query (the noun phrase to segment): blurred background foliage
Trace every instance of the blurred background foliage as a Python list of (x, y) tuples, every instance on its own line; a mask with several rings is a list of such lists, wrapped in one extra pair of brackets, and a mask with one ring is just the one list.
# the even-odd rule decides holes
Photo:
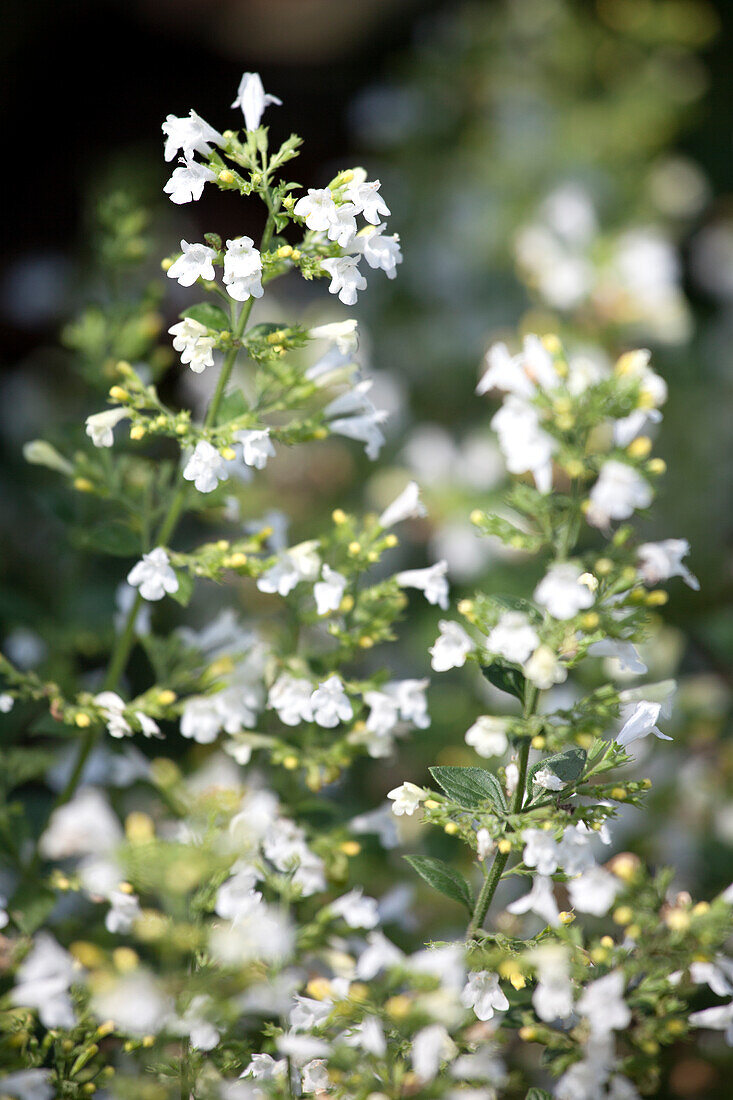
[[(278, 135), (294, 130), (307, 139), (295, 176), (308, 186), (322, 186), (339, 168), (363, 161), (383, 182), (406, 258), (395, 282), (374, 282), (357, 307), (365, 364), (391, 414), (387, 452), (376, 468), (333, 439), (304, 465), (283, 454), (252, 487), (250, 520), (277, 505), (290, 519), (293, 541), (319, 532), (333, 507), (379, 508), (413, 475), (424, 488), (430, 517), (411, 523), (401, 551), (406, 568), (445, 556), (451, 567), (455, 593), (525, 591), (534, 567), (476, 540), (467, 517), (472, 508), (500, 507), (503, 468), (487, 425), (492, 409), (472, 395), (482, 356), (490, 343), (515, 331), (556, 332), (593, 363), (633, 346), (648, 346), (671, 389), (657, 448), (670, 468), (648, 538), (689, 537), (701, 593), (676, 586), (645, 648), (651, 679), (680, 678), (672, 744), (639, 749), (639, 769), (655, 780), (650, 815), (622, 814), (616, 843), (678, 869), (678, 885), (702, 896), (729, 883), (733, 844), (733, 745), (729, 732), (733, 659), (732, 495), (733, 321), (732, 18), (723, 0), (358, 0), (162, 0), (26, 3), (16, 0), (4, 46), (6, 139), (19, 169), (9, 205), (0, 300), (5, 349), (0, 378), (1, 492), (0, 605), (2, 647), (13, 659), (63, 683), (81, 673), (92, 685), (114, 630), (115, 590), (128, 562), (91, 553), (85, 495), (68, 493), (21, 459), (22, 443), (39, 435), (65, 446), (82, 443), (84, 417), (102, 407), (116, 359), (147, 360), (169, 399), (201, 407), (212, 379), (174, 370), (166, 332), (183, 303), (158, 266), (183, 238), (256, 232), (251, 209), (220, 193), (175, 210), (164, 202), (160, 121), (191, 107), (222, 129), (242, 69), (260, 69), (266, 86), (285, 100), (267, 121)], [(501, 707), (488, 688), (456, 673), (431, 686), (432, 727), (407, 742), (397, 760), (370, 763), (354, 785), (333, 795), (370, 809), (401, 779), (424, 781), (428, 763), (477, 763), (462, 737), (478, 713)], [(710, 1049), (670, 1051), (665, 1097), (728, 1096), (723, 1057), (716, 1040)], [(439, 615), (415, 598), (392, 671), (395, 677), (424, 674)], [(265, 320), (302, 310), (309, 321), (336, 318), (315, 313), (302, 282), (292, 281)], [(20, 710), (6, 721), (12, 736), (47, 736), (49, 725)], [(398, 853), (389, 869), (379, 865), (367, 872), (387, 889), (403, 879)], [(210, 590), (200, 594), (190, 613), (205, 623), (215, 607)], [(139, 652), (130, 671), (132, 689), (147, 687), (149, 671)], [(29, 810), (49, 797), (40, 783), (21, 789)], [(254, 594), (248, 587), (235, 595), (244, 619)], [(451, 931), (449, 905), (429, 925)], [(450, 858), (453, 841), (445, 836), (432, 851)]]

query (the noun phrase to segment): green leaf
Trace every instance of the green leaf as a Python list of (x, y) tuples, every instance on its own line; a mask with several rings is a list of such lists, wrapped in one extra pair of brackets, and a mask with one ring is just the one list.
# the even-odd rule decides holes
[(194, 581), (192, 577), (187, 571), (181, 570), (175, 570), (179, 583), (178, 589), (175, 593), (171, 593), (172, 598), (182, 606), (186, 607), (190, 601), (193, 591), (194, 585)]
[(488, 801), (498, 812), (506, 812), (507, 805), (503, 789), (497, 778), (489, 771), (476, 767), (436, 766), (429, 769), (431, 775), (449, 797), (463, 806), (470, 808), (477, 808)]
[(530, 768), (528, 776), (528, 787), (531, 791), (535, 774), (541, 769), (548, 768), (565, 783), (571, 783), (577, 780), (582, 774), (586, 764), (587, 754), (585, 750), (576, 747), (571, 747), (563, 752), (547, 757), (537, 762)]
[(539, 1088), (533, 1087), (528, 1092), (526, 1095), (525, 1100), (552, 1100), (552, 1095), (545, 1090)]
[(470, 914), (473, 910), (473, 901), (471, 889), (462, 874), (452, 868), (441, 860), (432, 857), (422, 856), (405, 856), (404, 858), (417, 873), (431, 886), (446, 896), (466, 907)]
[(85, 550), (91, 550), (115, 556), (130, 557), (139, 555), (141, 551), (140, 536), (126, 524), (118, 520), (110, 520), (87, 529), (76, 529), (71, 532), (72, 542), (79, 548)]
[(221, 401), (216, 419), (217, 426), (224, 425), (244, 415), (249, 411), (249, 407), (246, 398), (241, 390), (235, 389), (225, 395)]
[(216, 332), (229, 331), (231, 326), (230, 318), (222, 308), (210, 302), (202, 302), (188, 308), (182, 312), (181, 317), (190, 318)]
[(481, 670), (484, 676), (497, 688), (512, 695), (523, 703), (526, 683), (524, 676), (519, 669), (502, 661), (495, 661), (491, 665), (483, 666)]
[(21, 886), (13, 897), (9, 910), (11, 917), (20, 930), (27, 935), (32, 935), (44, 922), (53, 909), (56, 903), (56, 896), (53, 891), (35, 881)]

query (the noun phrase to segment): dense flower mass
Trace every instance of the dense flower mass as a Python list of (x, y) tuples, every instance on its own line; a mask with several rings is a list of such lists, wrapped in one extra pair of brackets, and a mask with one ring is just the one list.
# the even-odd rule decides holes
[[(386, 1098), (632, 1100), (656, 1087), (659, 1048), (696, 1026), (733, 1033), (729, 1003), (688, 1012), (697, 985), (721, 999), (733, 997), (733, 963), (724, 955), (733, 891), (697, 904), (630, 852), (613, 851), (613, 821), (623, 806), (641, 807), (648, 786), (640, 762), (669, 750), (674, 682), (628, 682), (648, 674), (637, 648), (666, 594), (655, 586), (677, 577), (697, 589), (682, 537), (637, 544), (631, 520), (651, 505), (662, 468), (645, 431), (660, 420), (667, 388), (644, 351), (628, 352), (597, 372), (553, 335), (526, 335), (520, 348), (492, 345), (477, 390), (501, 402), (490, 420), (512, 480), (496, 510), (473, 509), (469, 520), (480, 539), (534, 561), (531, 584), (452, 601), (447, 556), (407, 569), (394, 528), (431, 523), (418, 482), (401, 478), (364, 518), (336, 507), (321, 531), (300, 501), (293, 537), (282, 511), (258, 511), (269, 494), (280, 499), (287, 448), (329, 446), (329, 464), (360, 443), (373, 461), (385, 443), (385, 413), (373, 404), (352, 318), (312, 326), (249, 320), (272, 281), (288, 275), (327, 279), (329, 292), (351, 307), (368, 284), (360, 262), (392, 279), (403, 256), (379, 182), (357, 167), (303, 193), (279, 171), (297, 155), (297, 137), (272, 150), (261, 118), (279, 100), (245, 72), (235, 99), (247, 131), (220, 133), (193, 112), (164, 122), (165, 160), (184, 159), (164, 188), (175, 204), (200, 200), (206, 184), (263, 200), (267, 215), (262, 238), (206, 236), (163, 263), (168, 277), (200, 296), (168, 330), (183, 367), (219, 371), (205, 414), (170, 407), (160, 398), (155, 373), (120, 359), (108, 409), (86, 418), (87, 449), (63, 455), (36, 443), (32, 457), (100, 506), (106, 538), (94, 526), (85, 544), (128, 559), (106, 666), (85, 637), (72, 639), (84, 659), (76, 684), (64, 635), (48, 681), (17, 659), (0, 658), (0, 714), (28, 707), (34, 735), (68, 738), (70, 755), (42, 750), (18, 774), (51, 790), (38, 831), (16, 844), (9, 818), (0, 822), (9, 862), (2, 883), (1, 1093), (22, 1098), (90, 1096), (259, 1100), (311, 1095), (347, 1100)], [(481, 702), (469, 720), (449, 714), (469, 765), (442, 751), (428, 778), (402, 755), (410, 778), (361, 791), (362, 767), (390, 755), (401, 738), (437, 736), (427, 667), (478, 684)], [(380, 649), (417, 605), (432, 616), (434, 643), (409, 659), (380, 660)], [(575, 242), (563, 276), (565, 298), (587, 293), (582, 242)], [(416, 944), (413, 934), (424, 896), (441, 921), (441, 940)], [(403, 876), (388, 890), (385, 850), (424, 843), (429, 851), (407, 855)], [(178, 625), (184, 607), (204, 615), (224, 581), (226, 606), (202, 626)], [(527, 1041), (543, 1044), (543, 1057), (522, 1068), (516, 1052)], [(362, 802), (342, 797), (351, 768)], [(563, 292), (537, 269), (546, 296)], [(538, 258), (525, 238), (522, 263)]]

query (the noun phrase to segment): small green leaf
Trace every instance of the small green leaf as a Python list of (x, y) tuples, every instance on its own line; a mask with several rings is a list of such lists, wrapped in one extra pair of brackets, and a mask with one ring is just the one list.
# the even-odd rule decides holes
[(470, 808), (476, 808), (488, 802), (499, 812), (506, 812), (507, 805), (503, 789), (497, 778), (489, 771), (476, 767), (436, 766), (429, 769), (432, 776), (449, 797), (463, 806)]
[(17, 926), (25, 935), (32, 935), (44, 922), (53, 909), (56, 903), (56, 896), (54, 892), (36, 881), (20, 887), (13, 898), (9, 908), (10, 915)]
[(552, 1100), (552, 1095), (545, 1090), (539, 1088), (533, 1087), (528, 1092), (524, 1100)]
[(235, 389), (225, 395), (221, 401), (216, 420), (217, 426), (224, 425), (244, 415), (249, 411), (249, 406), (243, 393), (240, 389)]
[(141, 551), (140, 536), (126, 524), (117, 520), (111, 520), (87, 529), (76, 529), (71, 532), (74, 545), (84, 550), (91, 550), (115, 556), (130, 557), (139, 555)]
[(469, 885), (461, 874), (439, 859), (425, 856), (405, 856), (404, 858), (427, 883), (446, 896), (466, 907), (470, 914), (473, 910), (473, 902), (472, 893)]
[(510, 694), (523, 703), (526, 683), (524, 676), (518, 669), (501, 661), (495, 661), (490, 665), (482, 667), (482, 673), (492, 684), (500, 690)]
[(531, 791), (535, 774), (541, 769), (548, 768), (564, 783), (571, 783), (577, 780), (582, 774), (586, 764), (587, 754), (585, 750), (576, 747), (572, 747), (562, 752), (548, 757), (537, 762), (530, 768), (528, 776), (528, 786)]
[(182, 606), (186, 607), (190, 601), (191, 597), (193, 593), (194, 583), (192, 576), (186, 571), (182, 570), (175, 570), (179, 583), (178, 591), (171, 593), (172, 598)]
[(202, 302), (185, 309), (181, 315), (184, 318), (190, 318), (216, 332), (229, 331), (231, 326), (230, 319), (222, 308), (210, 302)]

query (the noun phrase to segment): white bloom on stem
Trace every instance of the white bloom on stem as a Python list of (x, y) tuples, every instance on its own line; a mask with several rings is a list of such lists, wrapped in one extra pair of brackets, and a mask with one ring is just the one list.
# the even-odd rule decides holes
[(555, 926), (559, 924), (559, 911), (554, 897), (552, 880), (548, 877), (539, 874), (533, 877), (532, 887), (529, 893), (507, 906), (507, 911), (514, 915), (520, 915), (531, 911), (542, 918), (547, 924)]
[(183, 165), (175, 169), (163, 189), (165, 193), (169, 195), (172, 202), (178, 205), (183, 204), (200, 199), (206, 182), (213, 182), (216, 178), (215, 172), (205, 166), (187, 157), (183, 160)]
[(105, 796), (94, 787), (82, 787), (69, 802), (56, 808), (52, 813), (47, 826), (39, 841), (39, 850), (45, 859), (60, 860), (74, 856), (105, 853), (123, 840), (122, 829)]
[(322, 1059), (312, 1059), (302, 1068), (302, 1088), (304, 1093), (311, 1093), (327, 1091), (331, 1088), (331, 1082), (328, 1073), (325, 1061)]
[(693, 590), (699, 590), (699, 581), (683, 563), (683, 559), (690, 551), (689, 541), (682, 539), (668, 539), (657, 543), (645, 543), (638, 547), (639, 572), (644, 583), (652, 586), (679, 575)]
[(152, 974), (141, 968), (119, 978), (111, 987), (106, 985), (92, 995), (92, 1009), (96, 1016), (103, 1020), (112, 1020), (120, 1032), (136, 1036), (155, 1034), (163, 1028), (170, 1017), (172, 1005)]
[(162, 600), (167, 592), (171, 594), (178, 591), (179, 583), (175, 573), (171, 567), (168, 555), (165, 549), (160, 546), (147, 553), (143, 554), (142, 559), (135, 565), (127, 576), (127, 581), (130, 585), (139, 589), (140, 594), (144, 599), (152, 601)]
[(101, 709), (110, 737), (119, 738), (132, 735), (132, 729), (124, 715), (126, 705), (120, 696), (111, 691), (105, 691), (94, 696), (94, 701)]
[(249, 1063), (241, 1075), (243, 1078), (248, 1077), (259, 1080), (270, 1080), (276, 1077), (284, 1077), (287, 1073), (287, 1063), (285, 1059), (276, 1060), (268, 1053), (254, 1053)]
[(456, 1047), (444, 1026), (440, 1024), (431, 1024), (419, 1031), (414, 1037), (412, 1043), (412, 1064), (414, 1072), (422, 1082), (432, 1081), (437, 1075), (441, 1062), (453, 1058), (456, 1052)]
[(475, 645), (473, 641), (461, 625), (455, 621), (439, 620), (440, 635), (429, 649), (432, 668), (436, 671), (440, 672), (465, 665), (466, 655), (475, 649)]
[(13, 708), (15, 701), (13, 696), (6, 692), (1, 694), (0, 695), (0, 713), (9, 713)]
[(335, 728), (340, 722), (352, 720), (353, 716), (353, 707), (345, 691), (341, 680), (337, 675), (333, 675), (318, 685), (311, 697), (314, 720), (317, 724), (325, 728)]
[(482, 1021), (487, 1021), (493, 1018), (495, 1011), (506, 1011), (509, 1007), (509, 1001), (500, 987), (498, 975), (485, 970), (484, 971), (471, 971), (468, 975), (468, 979), (461, 995), (461, 1002), (465, 1008), (473, 1008), (476, 1017)]
[(535, 868), (540, 875), (550, 876), (558, 869), (559, 851), (558, 844), (550, 832), (539, 829), (530, 829), (523, 830), (522, 838), (524, 842), (523, 861), (528, 867)]
[(134, 923), (142, 914), (137, 896), (115, 889), (109, 896), (110, 908), (105, 917), (105, 927), (111, 934), (127, 934), (132, 928)]
[(494, 389), (528, 398), (532, 396), (535, 390), (534, 384), (523, 368), (522, 356), (512, 356), (504, 342), (497, 342), (489, 348), (484, 359), (487, 368), (481, 377), (475, 391), (477, 395), (482, 395)]
[(477, 857), (482, 863), (494, 849), (494, 842), (487, 828), (483, 827), (477, 830), (476, 839)]
[(183, 478), (194, 483), (196, 489), (203, 493), (208, 493), (213, 491), (217, 488), (219, 481), (225, 481), (228, 477), (226, 462), (218, 450), (212, 444), (205, 440), (201, 440), (197, 444), (186, 465), (183, 470)]
[(366, 221), (376, 226), (380, 224), (383, 217), (388, 217), (391, 212), (378, 192), (382, 183), (378, 180), (372, 182), (355, 179), (346, 186), (344, 194), (346, 199), (354, 204), (358, 212), (363, 214)]
[(0, 1094), (15, 1098), (15, 1100), (52, 1100), (57, 1095), (55, 1089), (50, 1083), (51, 1069), (29, 1069), (14, 1072), (0, 1078)]
[(662, 422), (662, 415), (659, 410), (643, 408), (636, 410), (627, 416), (613, 421), (613, 441), (619, 447), (626, 447), (643, 431), (647, 431), (650, 424)]
[(270, 689), (268, 697), (268, 706), (277, 711), (280, 721), (289, 726), (296, 726), (302, 721), (309, 722), (313, 720), (313, 709), (311, 700), (313, 692), (313, 687), (310, 681), (304, 678), (298, 678), (283, 672), (277, 679)]
[(621, 729), (615, 739), (618, 744), (625, 747), (651, 734), (660, 739), (671, 741), (671, 737), (662, 733), (656, 724), (662, 711), (663, 703), (641, 700), (635, 704), (631, 703), (622, 706), (621, 713), (623, 724)]
[(318, 615), (325, 615), (339, 608), (347, 582), (346, 577), (324, 564), (322, 570), (322, 580), (314, 584), (314, 594)]
[(241, 77), (237, 92), (237, 96), (231, 105), (232, 108), (241, 108), (244, 118), (246, 130), (253, 131), (259, 127), (263, 113), (269, 105), (282, 105), (282, 101), (277, 97), (271, 94), (265, 93), (261, 78), (259, 73), (245, 72)]
[(508, 748), (508, 740), (506, 732), (507, 720), (504, 718), (484, 715), (477, 718), (465, 735), (465, 740), (468, 745), (474, 748), (477, 754), (485, 758), (504, 755)]
[(487, 637), (486, 644), (487, 649), (513, 663), (524, 664), (539, 644), (539, 637), (524, 613), (519, 611), (505, 611)]
[(530, 658), (522, 667), (525, 677), (529, 680), (540, 690), (548, 690), (556, 684), (562, 683), (566, 680), (568, 675), (566, 666), (561, 663), (552, 649), (546, 645), (539, 645)]
[(405, 488), (381, 514), (378, 521), (381, 528), (386, 529), (408, 518), (421, 518), (427, 514), (427, 510), (420, 499), (420, 490), (416, 481), (410, 481)]
[(532, 997), (532, 1004), (539, 1018), (547, 1022), (567, 1018), (573, 1010), (573, 987), (570, 979), (568, 953), (566, 949), (558, 945), (545, 945), (537, 948), (531, 952), (529, 956), (537, 971), (538, 982)]
[(429, 679), (408, 679), (401, 681), (396, 681), (385, 685), (384, 692), (394, 698), (399, 709), (401, 718), (414, 724), (417, 728), (424, 729), (430, 727), (430, 719), (427, 709), (427, 702), (425, 693), (429, 683)]
[(275, 456), (275, 450), (270, 437), (270, 428), (263, 429), (250, 429), (237, 432), (233, 438), (242, 445), (243, 460), (246, 465), (260, 470), (266, 467), (268, 458)]
[(346, 1045), (360, 1049), (377, 1057), (383, 1057), (386, 1052), (387, 1046), (383, 1028), (379, 1019), (374, 1016), (368, 1016), (357, 1026), (352, 1028), (341, 1037)]
[(76, 976), (73, 958), (48, 932), (38, 932), (29, 953), (18, 968), (16, 984), (9, 995), (12, 1004), (37, 1010), (42, 1024), (47, 1028), (72, 1028), (77, 1022), (68, 991)]
[(586, 513), (586, 517), (589, 523), (596, 527), (607, 528), (611, 520), (628, 519), (636, 509), (648, 507), (652, 500), (653, 494), (650, 484), (629, 464), (612, 459), (604, 463), (597, 480), (590, 492), (590, 504)]
[(515, 474), (532, 473), (539, 491), (545, 495), (552, 489), (552, 457), (557, 447), (557, 441), (540, 427), (539, 414), (536, 408), (523, 399), (510, 395), (492, 419), (491, 426), (498, 436), (500, 447), (505, 458), (508, 470)]
[(321, 261), (321, 266), (331, 277), (329, 292), (338, 295), (340, 301), (345, 305), (351, 306), (357, 302), (357, 292), (367, 288), (367, 280), (359, 270), (357, 257), (350, 256), (327, 258)]
[(98, 448), (112, 447), (114, 442), (113, 428), (122, 420), (131, 415), (125, 408), (116, 407), (88, 416), (85, 422), (85, 431), (92, 441), (93, 445)]
[(198, 115), (194, 110), (190, 110), (188, 117), (179, 117), (169, 114), (161, 127), (166, 137), (164, 152), (165, 161), (171, 162), (179, 149), (186, 158), (192, 158), (195, 152), (207, 157), (212, 152), (212, 145), (222, 146), (224, 142), (223, 136)]
[(577, 1011), (588, 1020), (592, 1033), (603, 1036), (613, 1030), (622, 1030), (627, 1027), (631, 1019), (631, 1012), (623, 999), (625, 980), (622, 972), (614, 971), (586, 986), (584, 991), (577, 1003)]
[(420, 803), (428, 797), (424, 790), (411, 782), (407, 781), (387, 793), (387, 798), (393, 801), (392, 811), (395, 816), (412, 815), (418, 807)]
[(535, 772), (532, 780), (533, 786), (537, 786), (549, 791), (560, 791), (567, 785), (548, 767), (544, 767)]
[(377, 903), (375, 899), (363, 896), (363, 889), (359, 886), (331, 903), (330, 908), (335, 915), (341, 917), (352, 928), (374, 929), (379, 922), (379, 917)]
[(558, 863), (566, 873), (571, 876), (584, 872), (596, 864), (591, 850), (591, 838), (597, 834), (590, 831), (583, 825), (574, 826), (570, 825), (565, 828), (558, 847)]
[(582, 570), (571, 562), (561, 562), (553, 565), (534, 591), (534, 598), (538, 604), (547, 610), (552, 617), (559, 620), (566, 620), (572, 618), (582, 610), (588, 609), (594, 602), (594, 595), (587, 585), (581, 582)]
[(449, 596), (449, 588), (447, 578), (448, 562), (443, 560), (425, 569), (409, 570), (398, 573), (394, 578), (401, 587), (413, 587), (423, 592), (428, 603), (439, 606), (444, 610), (448, 610)]
[(216, 250), (203, 244), (197, 243), (190, 244), (182, 238), (180, 245), (182, 254), (176, 260), (167, 271), (167, 276), (178, 281), (181, 286), (188, 287), (193, 286), (197, 279), (215, 280), (215, 273), (213, 263), (217, 255)]
[(257, 579), (257, 588), (264, 593), (286, 596), (302, 581), (311, 581), (316, 579), (322, 563), (316, 551), (318, 543), (314, 540), (310, 540), (280, 553), (274, 563)]
[(222, 281), (226, 286), (229, 296), (239, 302), (247, 301), (250, 297), (261, 298), (264, 292), (261, 281), (262, 269), (261, 254), (250, 237), (244, 236), (227, 240), (224, 261), (224, 272)]
[(635, 646), (631, 642), (607, 638), (593, 643), (588, 647), (587, 655), (597, 657), (607, 657), (618, 662), (619, 670), (623, 673), (643, 674), (647, 672), (647, 666), (642, 660)]
[(354, 319), (348, 319), (344, 321), (329, 323), (311, 328), (308, 333), (310, 339), (325, 339), (334, 341), (339, 352), (343, 355), (349, 355), (358, 348), (358, 322)]
[(380, 931), (372, 931), (366, 936), (367, 946), (359, 957), (356, 969), (356, 977), (365, 981), (371, 981), (381, 971), (391, 966), (398, 965), (404, 960), (404, 954)]
[(211, 336), (206, 326), (192, 318), (185, 318), (169, 328), (168, 333), (174, 336), (173, 343), (173, 348), (181, 354), (181, 363), (189, 365), (191, 370), (199, 374), (208, 366), (213, 366), (213, 350), (215, 343), (215, 337)]
[(331, 215), (327, 234), (329, 239), (339, 244), (342, 248), (346, 248), (356, 236), (357, 229), (355, 217), (356, 209), (354, 205), (348, 202), (340, 205), (335, 205)]
[(571, 905), (580, 912), (602, 917), (607, 914), (621, 888), (621, 884), (615, 876), (601, 867), (594, 865), (585, 870), (577, 877), (571, 878), (567, 884)]
[(296, 216), (304, 218), (307, 227), (311, 230), (317, 232), (327, 232), (335, 220), (336, 212), (336, 205), (331, 191), (328, 187), (318, 189), (309, 189), (306, 195), (301, 197), (295, 204), (293, 211)]
[(689, 1020), (692, 1026), (724, 1031), (726, 1044), (733, 1047), (733, 1000), (729, 1004), (716, 1006), (689, 1014)]
[(383, 234), (384, 225), (378, 225), (361, 231), (356, 237), (354, 245), (364, 257), (371, 268), (383, 270), (389, 279), (394, 279), (397, 273), (396, 268), (403, 260), (398, 234), (388, 235)]

